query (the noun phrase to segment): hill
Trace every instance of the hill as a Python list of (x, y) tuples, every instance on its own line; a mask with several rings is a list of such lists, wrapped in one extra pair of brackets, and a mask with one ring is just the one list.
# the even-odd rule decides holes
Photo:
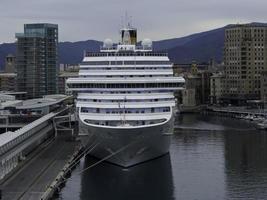
[[(197, 62), (208, 62), (212, 58), (218, 61), (222, 61), (223, 50), (224, 34), (225, 27), (208, 31), (194, 34), (184, 37), (158, 41), (153, 41), (153, 46), (156, 51), (167, 51), (169, 54), (170, 60), (175, 63), (191, 63), (193, 59)], [(91, 51), (98, 51), (100, 46), (101, 46), (102, 42), (94, 40), (86, 40), (88, 41), (70, 42), (59, 42), (59, 63), (70, 64), (76, 64), (81, 62), (83, 55), (84, 50)], [(5, 43), (0, 45), (0, 66), (4, 66), (4, 59), (6, 55), (10, 53), (15, 54), (16, 48), (14, 43)]]

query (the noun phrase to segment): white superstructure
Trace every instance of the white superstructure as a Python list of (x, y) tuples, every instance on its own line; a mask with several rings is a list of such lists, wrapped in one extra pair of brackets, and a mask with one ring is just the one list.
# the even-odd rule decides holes
[[(152, 52), (152, 43), (149, 39), (145, 39), (140, 46), (136, 45), (136, 30), (129, 26), (121, 31), (122, 38), (120, 44), (114, 45), (110, 39), (105, 40), (104, 45), (98, 53), (89, 52), (85, 54), (83, 61), (80, 65), (79, 78), (70, 78), (67, 82), (69, 89), (77, 93), (77, 103), (76, 105), (80, 121), (83, 126), (88, 128), (88, 134), (95, 134), (97, 138), (98, 134), (104, 138), (103, 132), (108, 132), (119, 135), (122, 132), (132, 132), (137, 131), (159, 127), (161, 125), (168, 124), (169, 129), (163, 134), (168, 135), (172, 133), (172, 122), (175, 105), (174, 91), (183, 89), (185, 81), (182, 77), (174, 77), (172, 66), (166, 53)], [(131, 162), (123, 161), (123, 163), (114, 161), (118, 164), (125, 166), (135, 164), (141, 161)], [(106, 151), (113, 152), (116, 150), (106, 146), (105, 148), (112, 149)], [(110, 135), (111, 139), (115, 135)]]

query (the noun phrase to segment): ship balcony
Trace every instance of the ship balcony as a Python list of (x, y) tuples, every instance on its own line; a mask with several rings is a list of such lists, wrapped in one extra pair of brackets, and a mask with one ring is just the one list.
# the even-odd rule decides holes
[(95, 83), (99, 83), (103, 84), (103, 83), (107, 84), (111, 83), (115, 84), (132, 83), (143, 83), (141, 84), (149, 83), (153, 84), (170, 83), (179, 83), (183, 84), (185, 83), (185, 79), (182, 77), (177, 77), (171, 76), (173, 77), (154, 77), (146, 78), (142, 77), (126, 78), (123, 77), (119, 78), (97, 78), (99, 77), (91, 78), (85, 78), (81, 77), (77, 78), (69, 78), (67, 81), (68, 84), (80, 84)]
[[(112, 46), (111, 48), (107, 48), (107, 47), (102, 48), (102, 50), (106, 50), (109, 52), (85, 52), (85, 57), (112, 57), (117, 56), (115, 57), (126, 56), (144, 57), (150, 56), (157, 57), (163, 57), (167, 58), (168, 57), (168, 53), (166, 52), (161, 52), (157, 51), (151, 52), (140, 52), (142, 51), (134, 52), (130, 51), (126, 52), (118, 52), (114, 51), (117, 50), (116, 46)], [(138, 50), (143, 49), (143, 47), (139, 48), (138, 46), (137, 48)]]
[(76, 105), (76, 107), (80, 107), (97, 108), (136, 108), (155, 108), (175, 106), (175, 101), (173, 100), (169, 101), (165, 101), (151, 102), (122, 102), (119, 104), (116, 102), (109, 102), (111, 103), (105, 102), (90, 102), (78, 101)]
[(149, 56), (151, 55), (145, 56), (138, 56), (130, 55), (127, 53), (121, 53), (120, 56), (106, 57), (84, 57), (83, 62), (80, 64), (85, 65), (98, 65), (96, 66), (103, 65), (120, 65), (118, 66), (125, 65), (152, 65), (150, 66), (159, 65), (172, 65), (172, 64), (168, 58), (169, 57), (159, 56)]
[(139, 89), (141, 88), (70, 88), (68, 87), (67, 89), (68, 91), (78, 93), (78, 95), (82, 93), (86, 93), (103, 92), (115, 92), (113, 93), (120, 92), (164, 92), (168, 93), (170, 92), (181, 91), (185, 89), (185, 88), (181, 86), (182, 87), (165, 87), (143, 88)]
[(172, 69), (167, 69), (167, 68), (164, 70), (127, 70), (80, 70), (79, 72), (79, 76), (116, 76), (126, 76), (124, 75), (132, 76), (136, 76), (153, 75), (163, 75), (161, 76), (168, 75), (173, 75), (173, 73)]
[(143, 120), (149, 120), (170, 119), (172, 115), (172, 112), (157, 112), (153, 113), (131, 113), (121, 114), (117, 113), (115, 114), (97, 113), (79, 113), (80, 120), (85, 121), (83, 120), (88, 120), (107, 121), (122, 121), (120, 120), (128, 121)]
[(104, 93), (80, 93), (77, 98), (80, 99), (88, 100), (92, 99), (109, 100), (118, 100), (116, 101), (123, 100), (144, 100), (155, 99), (159, 99), (174, 98), (174, 97), (173, 93), (169, 92), (171, 93), (163, 92), (165, 93), (159, 93), (153, 92), (155, 93), (151, 93), (145, 92), (147, 93), (142, 92), (138, 93), (129, 93), (125, 94), (121, 93), (113, 93), (108, 92)]
[(121, 63), (120, 65), (119, 63), (114, 65), (109, 65), (109, 63), (108, 63), (104, 65), (91, 65), (84, 63), (83, 63), (79, 65), (80, 70), (87, 70), (85, 69), (92, 70), (94, 69), (99, 70), (109, 70), (114, 69), (114, 70), (118, 69), (123, 70), (127, 70), (131, 69), (138, 70), (151, 70), (151, 68), (158, 68), (155, 70), (160, 70), (161, 68), (165, 68), (169, 70), (170, 68), (172, 71), (172, 65), (170, 64), (165, 64), (143, 65), (137, 65), (133, 63), (133, 64), (124, 65)]
[(150, 125), (154, 125), (163, 123), (167, 121), (167, 119), (148, 120), (144, 120), (140, 121), (141, 120), (129, 121), (122, 121), (124, 120), (116, 121), (102, 121), (90, 120), (86, 119), (83, 121), (89, 125), (100, 126), (110, 127), (114, 127), (119, 128), (117, 127), (125, 128), (134, 127), (138, 127)]
[(175, 87), (165, 87), (143, 88), (68, 88), (68, 91), (71, 91), (79, 94), (80, 93), (84, 93), (101, 92), (160, 92), (174, 92), (179, 90), (183, 90), (185, 89), (182, 85), (181, 87), (177, 86)]

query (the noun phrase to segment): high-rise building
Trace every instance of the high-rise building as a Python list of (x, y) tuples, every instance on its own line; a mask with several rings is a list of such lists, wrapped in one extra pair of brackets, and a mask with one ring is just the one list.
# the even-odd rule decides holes
[(58, 25), (54, 24), (24, 24), (24, 33), (16, 33), (17, 43), (17, 53), (16, 62), (18, 91), (23, 91), (27, 92), (27, 98), (36, 98), (41, 97), (44, 95), (53, 94), (57, 93), (58, 67)]
[(223, 99), (233, 103), (242, 104), (240, 103), (245, 102), (250, 99), (260, 99), (261, 83), (261, 74), (267, 70), (267, 26), (263, 24), (253, 24), (232, 25), (225, 29), (225, 34), (224, 55), (225, 73), (225, 77), (223, 85)]

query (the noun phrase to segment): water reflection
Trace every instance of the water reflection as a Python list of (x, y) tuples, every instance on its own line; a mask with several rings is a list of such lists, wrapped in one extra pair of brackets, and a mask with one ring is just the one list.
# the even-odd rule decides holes
[[(167, 199), (170, 200), (174, 199), (173, 196), (173, 185), (171, 164), (169, 155), (165, 155), (157, 159), (126, 169), (107, 163), (102, 164), (92, 168), (82, 175), (82, 179), (80, 199), (101, 200), (111, 199), (118, 200), (147, 200), (149, 199), (158, 200), (156, 199), (163, 200)], [(90, 166), (92, 164), (97, 160), (91, 157), (87, 157), (85, 160), (84, 167)]]
[(249, 131), (247, 130), (256, 130), (255, 126), (252, 123), (242, 120), (233, 119), (225, 117), (217, 117), (212, 115), (192, 114), (188, 114), (184, 115), (179, 115), (177, 118), (176, 122), (175, 127), (180, 128), (178, 127), (187, 128), (192, 128), (198, 130), (204, 130), (221, 131), (234, 130), (238, 131), (243, 130)]
[[(103, 163), (81, 174), (79, 172), (96, 161), (95, 159), (88, 157), (79, 165), (66, 185), (61, 194), (62, 199), (67, 200), (72, 199), (89, 200), (127, 200), (172, 200), (176, 199), (187, 200), (260, 199), (267, 199), (267, 132), (261, 132), (255, 129), (252, 123), (228, 118), (192, 114), (188, 115), (181, 115), (176, 122), (177, 126), (189, 127), (189, 130), (177, 129), (172, 139), (170, 151), (170, 156), (165, 156), (125, 170), (121, 168), (108, 163)], [(193, 130), (194, 127), (199, 127), (201, 131)]]
[(217, 200), (225, 199), (225, 194), (224, 153), (224, 138), (222, 134), (215, 131), (194, 131), (180, 130), (175, 132), (172, 142), (170, 154), (171, 154), (171, 160), (173, 168), (173, 173), (175, 189), (175, 195), (176, 199), (187, 200), (210, 200), (219, 199)]
[(227, 185), (227, 193), (229, 199), (245, 198), (246, 199), (266, 199), (267, 197), (267, 143), (267, 136), (265, 132), (254, 131), (249, 133), (239, 133), (225, 134), (225, 169)]

